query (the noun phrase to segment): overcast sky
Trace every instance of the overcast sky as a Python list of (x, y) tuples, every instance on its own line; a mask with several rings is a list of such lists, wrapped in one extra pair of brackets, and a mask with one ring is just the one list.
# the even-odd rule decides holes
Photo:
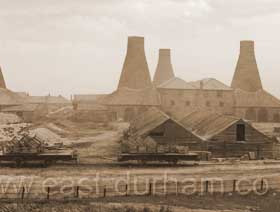
[(15, 91), (26, 91), (33, 95), (60, 94), (67, 96), (80, 93), (110, 93), (116, 88), (121, 71), (125, 55), (128, 36), (137, 35), (145, 37), (145, 49), (151, 75), (153, 76), (157, 62), (159, 48), (172, 48), (172, 62), (177, 76), (189, 81), (212, 77), (230, 85), (239, 51), (239, 40), (255, 40), (256, 55), (264, 88), (280, 98), (280, 4), (280, 0), (149, 0), (53, 0), (0, 0), (0, 62), (8, 87)]

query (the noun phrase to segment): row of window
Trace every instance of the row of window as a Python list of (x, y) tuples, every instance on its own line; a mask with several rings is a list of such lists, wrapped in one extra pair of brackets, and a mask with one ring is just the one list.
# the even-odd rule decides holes
[[(210, 107), (211, 107), (211, 102), (210, 101), (206, 101), (205, 106)], [(186, 107), (191, 106), (191, 102), (190, 101), (186, 101), (185, 104), (185, 106), (188, 106)], [(175, 106), (175, 101), (173, 100), (171, 100), (170, 104), (171, 106)], [(224, 107), (225, 103), (223, 102), (219, 102), (219, 106), (222, 107)]]

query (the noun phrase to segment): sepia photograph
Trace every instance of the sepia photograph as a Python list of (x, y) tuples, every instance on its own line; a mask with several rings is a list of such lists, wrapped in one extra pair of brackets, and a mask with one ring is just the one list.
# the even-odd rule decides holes
[(280, 4), (278, 0), (32, 0), (0, 0), (0, 212), (280, 212)]

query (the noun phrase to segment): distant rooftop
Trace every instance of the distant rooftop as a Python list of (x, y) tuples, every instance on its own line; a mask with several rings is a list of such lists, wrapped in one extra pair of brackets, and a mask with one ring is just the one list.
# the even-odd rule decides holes
[(212, 78), (208, 78), (196, 81), (188, 82), (180, 78), (176, 77), (173, 78), (165, 82), (158, 86), (158, 88), (171, 89), (200, 89), (201, 87), (205, 90), (231, 90), (233, 89), (221, 82), (216, 79)]

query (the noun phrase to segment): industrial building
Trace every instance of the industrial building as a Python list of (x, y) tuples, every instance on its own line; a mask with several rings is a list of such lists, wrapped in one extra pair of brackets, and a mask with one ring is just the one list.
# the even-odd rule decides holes
[(178, 120), (186, 114), (198, 109), (203, 111), (216, 112), (237, 117), (256, 122), (280, 122), (280, 101), (275, 97), (264, 90), (259, 73), (255, 56), (254, 41), (240, 41), (240, 51), (231, 86), (228, 86), (216, 79), (208, 78), (194, 82), (187, 82), (184, 80), (176, 77), (172, 66), (170, 49), (159, 49), (159, 59), (154, 78), (152, 83), (145, 55), (143, 37), (129, 37), (128, 42), (127, 53), (121, 74), (117, 90), (105, 97), (103, 103), (116, 113), (116, 117), (129, 121), (136, 117), (136, 115), (146, 110), (151, 107), (156, 107), (160, 109), (170, 116)]
[(206, 143), (206, 149), (204, 150), (211, 152), (213, 157), (240, 157), (250, 152), (254, 153), (256, 158), (260, 159), (263, 158), (274, 158), (276, 153), (277, 152), (273, 152), (275, 144), (279, 142), (274, 138), (270, 137), (266, 135), (256, 128), (249, 122), (243, 119), (234, 116), (226, 115), (221, 114), (212, 112), (204, 111), (197, 111), (189, 114), (184, 117), (180, 122), (186, 129), (190, 131), (201, 139)]

